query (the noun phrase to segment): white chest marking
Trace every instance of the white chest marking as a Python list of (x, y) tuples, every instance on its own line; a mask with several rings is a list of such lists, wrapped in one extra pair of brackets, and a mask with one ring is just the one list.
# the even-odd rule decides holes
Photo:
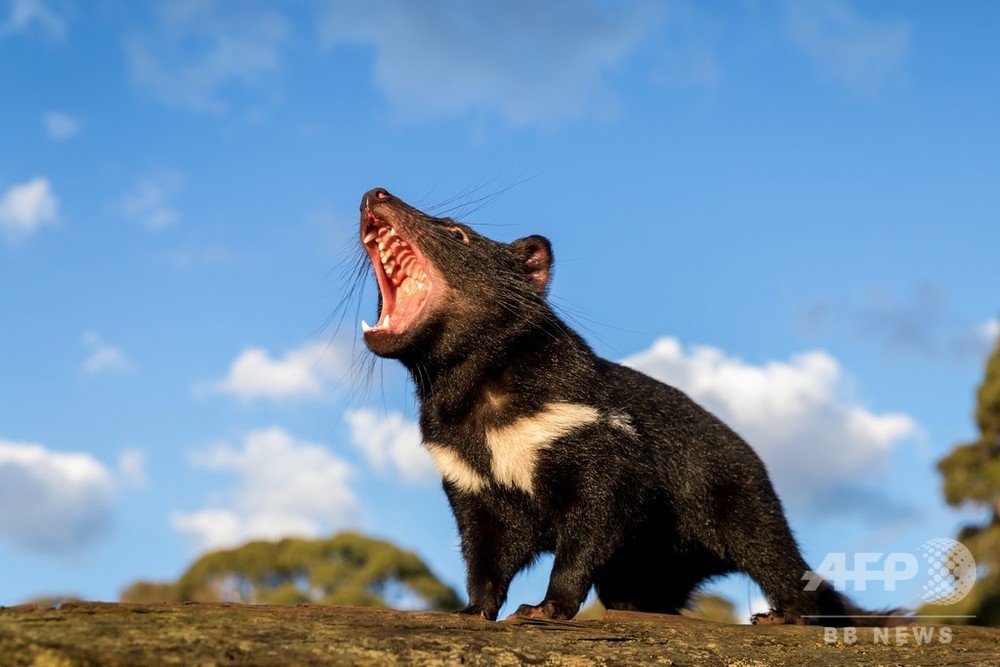
[(444, 479), (452, 483), (462, 491), (473, 493), (480, 491), (488, 482), (471, 467), (454, 451), (448, 447), (427, 442), (427, 447), (436, 466)]
[(531, 416), (521, 418), (506, 426), (486, 431), (486, 441), (492, 456), (492, 469), (495, 480), (502, 485), (521, 489), (531, 495), (534, 490), (534, 475), (539, 453), (560, 438), (579, 428), (599, 420), (601, 414), (593, 407), (569, 403), (554, 402), (548, 404), (539, 412)]

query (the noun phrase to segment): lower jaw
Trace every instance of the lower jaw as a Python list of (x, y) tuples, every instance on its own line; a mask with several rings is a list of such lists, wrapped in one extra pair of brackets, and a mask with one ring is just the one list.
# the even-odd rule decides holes
[(364, 334), (364, 343), (372, 353), (379, 357), (398, 360), (402, 361), (413, 354), (412, 346), (404, 332), (400, 332), (378, 329), (374, 329)]

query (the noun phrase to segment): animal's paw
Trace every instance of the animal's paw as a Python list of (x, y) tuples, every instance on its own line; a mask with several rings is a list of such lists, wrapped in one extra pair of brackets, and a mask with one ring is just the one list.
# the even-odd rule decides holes
[(751, 617), (751, 624), (756, 625), (781, 624), (787, 624), (796, 623), (795, 619), (791, 619), (787, 617), (780, 611), (772, 609), (767, 612), (755, 614)]
[(492, 615), (489, 611), (478, 605), (470, 605), (453, 613), (489, 621), (495, 620), (497, 615), (496, 611), (492, 612)]
[(533, 619), (566, 620), (570, 619), (572, 615), (562, 608), (559, 604), (554, 601), (545, 601), (538, 605), (534, 605), (522, 604), (508, 619), (526, 618)]

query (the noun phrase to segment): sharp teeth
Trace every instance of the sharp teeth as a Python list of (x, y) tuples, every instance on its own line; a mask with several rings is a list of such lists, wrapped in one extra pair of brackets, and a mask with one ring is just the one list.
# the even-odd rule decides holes
[(389, 328), (390, 324), (390, 317), (387, 313), (386, 315), (383, 322), (381, 326), (385, 328)]
[(367, 244), (369, 243), (376, 238), (377, 234), (376, 235), (375, 231), (370, 231), (363, 239), (363, 243)]
[(396, 231), (394, 228), (390, 227), (389, 230), (389, 234), (390, 236), (394, 236), (396, 235)]
[(377, 245), (381, 253), (383, 253), (386, 251), (386, 247), (384, 243), (380, 240)]
[(372, 329), (372, 328), (366, 321), (362, 320), (361, 323), (361, 327), (363, 332), (366, 332)]

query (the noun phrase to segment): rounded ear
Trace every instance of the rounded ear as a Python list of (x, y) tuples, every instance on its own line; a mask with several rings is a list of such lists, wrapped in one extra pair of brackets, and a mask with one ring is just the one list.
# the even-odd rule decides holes
[(542, 295), (546, 293), (551, 274), (553, 258), (551, 243), (543, 236), (533, 235), (514, 241), (511, 245), (517, 254), (521, 267), (531, 279), (537, 292)]

